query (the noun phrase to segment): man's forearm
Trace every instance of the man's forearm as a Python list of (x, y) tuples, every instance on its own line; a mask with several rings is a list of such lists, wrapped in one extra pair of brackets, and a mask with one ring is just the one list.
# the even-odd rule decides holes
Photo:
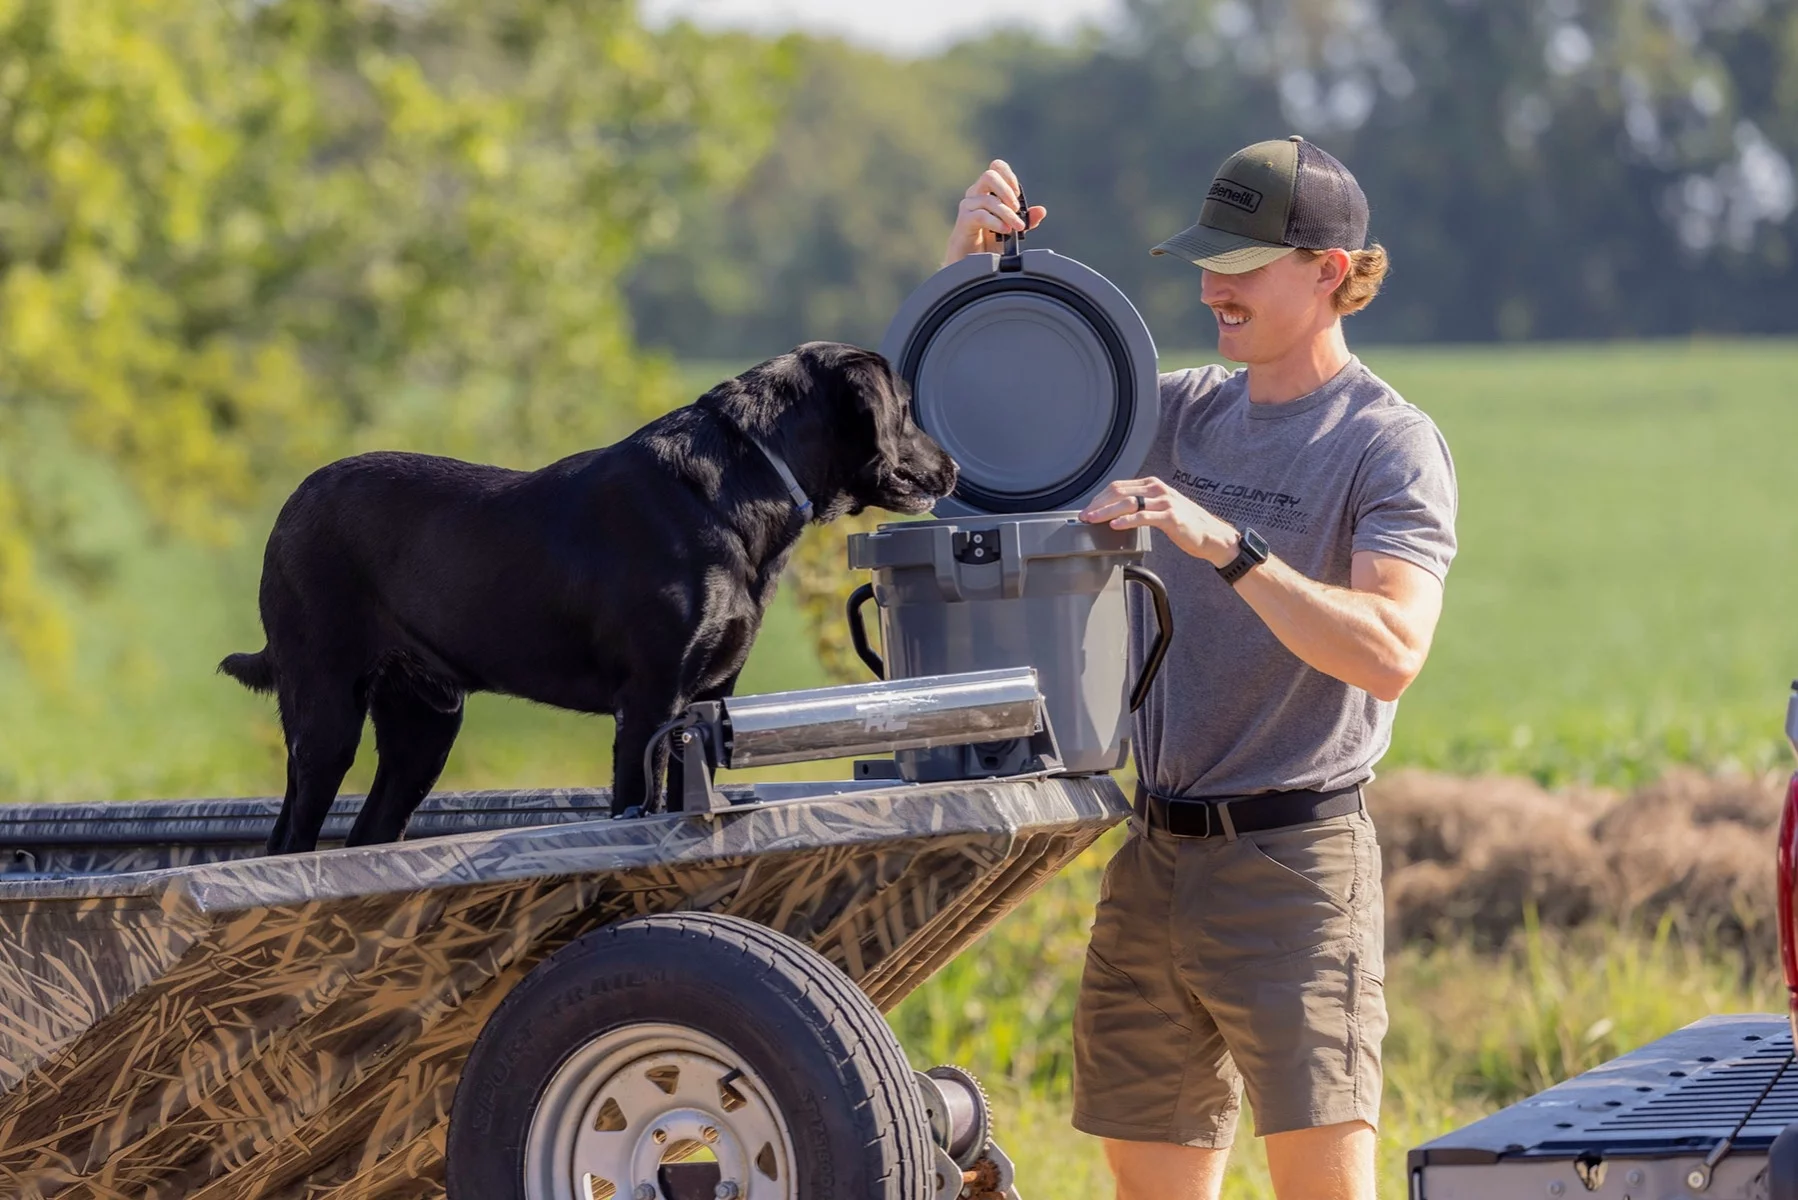
[(1382, 700), (1396, 700), (1418, 674), (1427, 655), (1433, 622), (1420, 629), (1414, 606), (1375, 592), (1337, 587), (1311, 580), (1279, 559), (1270, 558), (1237, 582), (1236, 590), (1288, 650), (1312, 668), (1364, 690)]

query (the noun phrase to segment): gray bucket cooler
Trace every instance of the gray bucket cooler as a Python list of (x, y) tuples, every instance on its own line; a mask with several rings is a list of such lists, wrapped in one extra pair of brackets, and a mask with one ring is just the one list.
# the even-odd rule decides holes
[[(1149, 530), (1118, 531), (1078, 521), (1077, 511), (1111, 481), (1136, 475), (1156, 433), (1159, 401), (1156, 355), (1148, 330), (1124, 294), (1095, 271), (1049, 250), (1022, 250), (1014, 240), (1004, 255), (973, 255), (937, 273), (907, 299), (887, 332), (881, 350), (911, 387), (914, 417), (956, 459), (961, 471), (957, 491), (936, 506), (933, 520), (896, 522), (849, 538), (849, 566), (873, 575), (849, 600), (850, 632), (858, 652), (877, 676), (893, 679), (1020, 666), (1035, 667), (1062, 768), (1071, 773), (1104, 772), (1125, 764), (1132, 712), (1145, 696), (1173, 634), (1165, 589), (1141, 564), (1149, 545)], [(1040, 767), (1025, 739), (1008, 742), (899, 752), (898, 774), (913, 781), (1005, 775)], [(1160, 629), (1136, 677), (1130, 675), (1127, 586), (1147, 588)], [(871, 646), (861, 611), (870, 598), (878, 603), (881, 651)]]

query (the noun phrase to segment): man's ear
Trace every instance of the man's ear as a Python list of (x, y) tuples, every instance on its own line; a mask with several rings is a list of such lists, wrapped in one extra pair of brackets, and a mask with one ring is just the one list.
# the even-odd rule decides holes
[(1321, 252), (1314, 261), (1318, 271), (1316, 283), (1319, 294), (1332, 294), (1348, 276), (1352, 267), (1351, 257), (1345, 249), (1333, 248)]

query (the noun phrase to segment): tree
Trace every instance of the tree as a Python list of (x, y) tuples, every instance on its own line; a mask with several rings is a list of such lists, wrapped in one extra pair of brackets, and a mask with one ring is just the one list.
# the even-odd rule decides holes
[(875, 347), (902, 299), (937, 268), (956, 200), (985, 162), (966, 111), (978, 94), (954, 65), (896, 61), (833, 41), (791, 40), (796, 79), (769, 152), (729, 198), (696, 197), (681, 240), (645, 257), (634, 272), (629, 292), (643, 339), (690, 357), (756, 362), (807, 340), (842, 340)]
[[(642, 248), (675, 237), (686, 194), (730, 184), (762, 154), (784, 82), (783, 52), (745, 37), (705, 37), (685, 26), (652, 36), (625, 2), (293, 0), (234, 6), (203, 0), (24, 0), (0, 10), (0, 462), (14, 467), (33, 452), (26, 433), (50, 419), (127, 475), (157, 522), (182, 534), (220, 537), (268, 479), (339, 445), (403, 445), (519, 462), (617, 433), (675, 400), (671, 367), (636, 348), (621, 283)], [(33, 664), (53, 665), (69, 641), (42, 579), (68, 498), (21, 469), (0, 472), (0, 628)]]

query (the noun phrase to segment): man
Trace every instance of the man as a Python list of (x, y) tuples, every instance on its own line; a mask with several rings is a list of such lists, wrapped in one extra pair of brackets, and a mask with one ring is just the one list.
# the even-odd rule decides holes
[[(1120, 1200), (1216, 1200), (1245, 1087), (1280, 1200), (1372, 1200), (1385, 1019), (1380, 856), (1359, 789), (1388, 745), (1397, 699), (1422, 669), (1441, 609), (1444, 577), (1454, 554), (1455, 481), (1449, 451), (1432, 422), (1371, 373), (1347, 348), (1340, 319), (1371, 301), (1387, 269), (1384, 250), (1366, 246), (1368, 204), (1351, 174), (1330, 155), (1296, 137), (1249, 146), (1223, 163), (1193, 225), (1154, 248), (1200, 266), (1201, 298), (1216, 317), (1219, 352), (1247, 370), (1210, 366), (1161, 376), (1161, 432), (1140, 479), (1113, 482), (1081, 515), (1087, 521), (1158, 530), (1147, 564), (1169, 584), (1177, 639), (1136, 725), (1137, 810), (1127, 839), (1105, 873), (1075, 1019), (1075, 1126), (1103, 1138)], [(1023, 228), (1016, 174), (996, 160), (963, 199), (945, 261), (996, 248), (1000, 235)], [(1150, 628), (1142, 610), (1134, 612), (1139, 646)]]

